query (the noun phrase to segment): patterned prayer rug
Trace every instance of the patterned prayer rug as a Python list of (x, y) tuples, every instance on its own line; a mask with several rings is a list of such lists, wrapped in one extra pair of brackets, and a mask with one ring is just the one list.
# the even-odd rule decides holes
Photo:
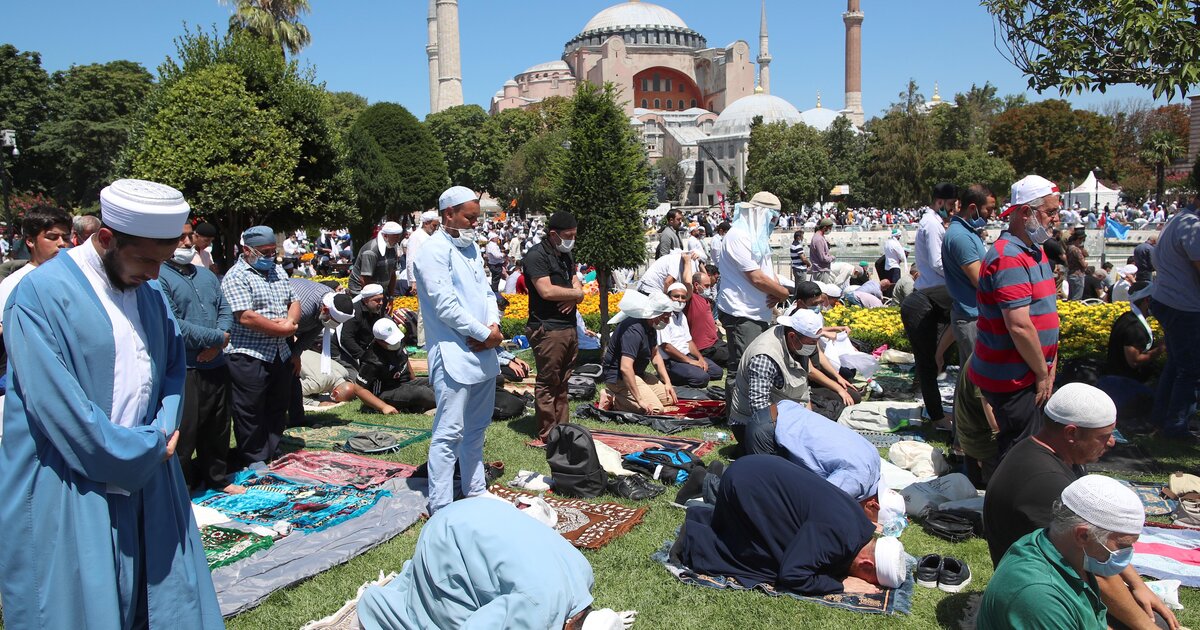
[(888, 433), (873, 431), (856, 431), (874, 446), (878, 448), (890, 448), (890, 446), (901, 441), (908, 440), (922, 442), (926, 441), (924, 437), (916, 433), (906, 432)]
[(288, 454), (272, 463), (269, 468), (272, 472), (284, 477), (306, 479), (328, 484), (366, 489), (380, 484), (393, 477), (410, 477), (418, 467), (406, 464), (384, 461), (350, 453), (339, 453), (327, 451), (299, 451)]
[(290, 450), (306, 449), (311, 450), (341, 450), (347, 440), (355, 435), (376, 431), (392, 434), (401, 448), (430, 438), (432, 432), (422, 429), (401, 427), (353, 421), (334, 420), (307, 427), (294, 427), (286, 430), (280, 443), (283, 447)]
[[(542, 494), (543, 499), (556, 511), (558, 518), (556, 530), (574, 546), (586, 549), (598, 549), (614, 539), (625, 534), (642, 520), (647, 510), (646, 508), (631, 508), (612, 503), (591, 503), (581, 500), (558, 498)], [(495, 485), (488, 489), (493, 494), (511, 502), (520, 494), (533, 494), (520, 492), (500, 485)]]
[(193, 501), (197, 504), (215, 509), (240, 522), (270, 526), (282, 520), (290, 523), (297, 529), (307, 532), (319, 531), (357, 516), (370, 509), (381, 497), (391, 495), (387, 490), (361, 490), (353, 487), (324, 484), (304, 484), (288, 480), (273, 474), (257, 475), (251, 470), (236, 475), (234, 482), (247, 488), (245, 494), (228, 494), (220, 492), (209, 492)]
[(269, 547), (274, 543), (272, 538), (244, 531), (214, 526), (207, 526), (200, 529), (201, 538), (209, 568), (213, 569), (231, 564)]
[[(650, 435), (601, 430), (597, 429), (589, 429), (594, 439), (611, 447), (623, 455), (632, 453), (651, 448), (676, 449), (687, 450), (699, 457), (703, 457), (712, 451), (716, 445), (712, 442), (708, 442), (700, 439), (676, 436)], [(535, 439), (526, 444), (531, 447), (544, 448), (546, 444), (540, 439)]]
[(1133, 490), (1142, 502), (1147, 516), (1165, 516), (1175, 511), (1178, 506), (1178, 502), (1166, 498), (1162, 495), (1162, 491), (1166, 486), (1160, 483), (1138, 482), (1123, 480), (1117, 481)]
[(763, 584), (750, 588), (743, 586), (733, 577), (713, 576), (697, 573), (686, 567), (670, 562), (669, 553), (674, 541), (668, 541), (651, 558), (664, 566), (676, 579), (685, 584), (722, 590), (746, 591), (751, 590), (761, 592), (773, 597), (784, 595), (800, 600), (834, 608), (869, 614), (910, 614), (915, 580), (910, 570), (905, 581), (899, 589), (883, 589), (873, 594), (839, 593), (816, 597), (778, 591), (771, 585)]

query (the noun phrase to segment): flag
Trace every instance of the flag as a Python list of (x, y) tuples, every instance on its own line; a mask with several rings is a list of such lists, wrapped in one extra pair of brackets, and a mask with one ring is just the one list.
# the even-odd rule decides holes
[(1128, 234), (1130, 227), (1126, 226), (1114, 221), (1115, 222), (1105, 222), (1105, 229), (1104, 227), (1105, 238), (1116, 238), (1122, 240), (1128, 238)]

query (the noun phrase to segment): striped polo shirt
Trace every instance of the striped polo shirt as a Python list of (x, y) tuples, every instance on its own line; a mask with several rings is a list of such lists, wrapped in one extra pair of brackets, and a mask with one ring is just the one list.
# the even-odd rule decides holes
[(1016, 392), (1033, 384), (1037, 378), (1018, 351), (1003, 319), (1003, 310), (1028, 307), (1031, 320), (1038, 332), (1043, 355), (1048, 365), (1055, 359), (1058, 345), (1059, 324), (1053, 271), (1040, 245), (1028, 246), (1007, 232), (1003, 232), (986, 254), (981, 265), (977, 296), (979, 315), (977, 322), (978, 335), (969, 367), (969, 378), (983, 391), (1002, 393)]

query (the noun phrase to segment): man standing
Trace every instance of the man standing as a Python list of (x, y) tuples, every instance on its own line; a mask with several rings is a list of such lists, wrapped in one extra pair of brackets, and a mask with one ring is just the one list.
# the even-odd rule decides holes
[(273, 230), (267, 226), (255, 226), (242, 233), (242, 253), (222, 281), (222, 289), (234, 317), (227, 357), (231, 379), (231, 406), (238, 453), (238, 468), (273, 459), (286, 424), (294, 372), (290, 340), (297, 333), (300, 316), (300, 304), (286, 273), (274, 262), (277, 247)]
[[(1162, 231), (1161, 242), (1153, 251), (1153, 267), (1157, 272), (1151, 304), (1154, 315), (1163, 327), (1167, 351), (1167, 363), (1160, 378), (1153, 417), (1159, 422), (1162, 435), (1174, 439), (1190, 441), (1196, 440), (1188, 431), (1188, 411), (1196, 402), (1197, 385), (1200, 381), (1200, 301), (1200, 210), (1197, 206), (1200, 196), (1193, 196), (1185, 208), (1172, 217)], [(1138, 262), (1140, 280), (1142, 263)]]
[(1155, 269), (1153, 258), (1153, 253), (1159, 240), (1159, 234), (1152, 234), (1146, 240), (1135, 247), (1133, 254), (1134, 259), (1133, 263), (1137, 268), (1135, 281), (1143, 281), (1148, 282), (1152, 280)]
[(822, 218), (810, 242), (810, 251), (809, 258), (811, 279), (816, 282), (832, 283), (834, 279), (832, 273), (833, 257), (830, 252), (827, 236), (832, 230), (834, 224), (831, 218)]
[(424, 244), (414, 266), (420, 309), (425, 315), (429, 372), (437, 403), (429, 454), (429, 515), (452, 502), (455, 461), (461, 471), (463, 495), (470, 497), (486, 493), (483, 463), (484, 432), (491, 421), (499, 366), (495, 349), (504, 338), (499, 327), (500, 315), (494, 293), (488, 285), (480, 253), (475, 242), (475, 227), (480, 214), (478, 195), (464, 186), (453, 186), (439, 197), (443, 228)]
[(1074, 229), (1067, 242), (1067, 262), (1069, 289), (1069, 299), (1074, 301), (1083, 300), (1085, 280), (1087, 276), (1087, 252), (1083, 246), (1086, 239), (1086, 231), (1082, 226)]
[[(727, 334), (728, 360), (727, 382), (735, 382), (743, 352), (755, 338), (768, 328), (773, 317), (772, 307), (790, 297), (789, 290), (777, 281), (773, 267), (769, 243), (772, 217), (781, 210), (780, 200), (773, 194), (764, 191), (755, 194), (748, 204), (739, 204), (735, 221), (724, 241), (720, 267), (721, 282), (717, 303), (719, 318)], [(726, 387), (726, 403), (730, 404), (733, 388)]]
[(395, 296), (396, 271), (401, 255), (399, 243), (404, 229), (396, 222), (386, 221), (376, 237), (361, 248), (349, 275), (348, 292), (355, 297), (367, 284), (378, 284), (384, 287), (386, 296), (390, 298)]
[(914, 287), (918, 290), (945, 284), (942, 256), (942, 243), (950, 215), (956, 211), (957, 199), (957, 188), (952, 184), (943, 182), (936, 185), (933, 190), (933, 206), (925, 212), (919, 223), (915, 238), (914, 253), (920, 274)]
[(712, 265), (719, 265), (721, 256), (723, 252), (723, 243), (725, 236), (731, 227), (728, 221), (723, 221), (716, 226), (716, 233), (713, 237), (710, 244), (711, 259)]
[(575, 265), (571, 253), (577, 233), (577, 221), (571, 213), (559, 210), (551, 216), (547, 225), (547, 237), (530, 249), (524, 260), (524, 274), (529, 291), (529, 317), (526, 334), (534, 354), (536, 367), (535, 414), (540, 438), (545, 438), (554, 426), (569, 421), (567, 381), (570, 377), (578, 349), (576, 326), (577, 305), (585, 296), (581, 283), (574, 271)]
[(230, 429), (229, 396), (229, 373), (223, 351), (229, 342), (233, 316), (222, 294), (220, 281), (210, 270), (192, 264), (196, 254), (192, 239), (193, 227), (184, 222), (183, 231), (172, 258), (162, 264), (159, 281), (177, 320), (187, 353), (187, 369), (179, 443), (177, 452), (185, 480), (190, 490), (215, 490), (235, 493), (245, 491), (241, 487), (229, 484), (226, 479)]
[(488, 239), (485, 247), (484, 258), (490, 277), (491, 287), (496, 290), (504, 274), (505, 268), (506, 257), (504, 252), (500, 245), (501, 241), (501, 235), (495, 232), (488, 234)]
[(209, 250), (219, 232), (214, 225), (204, 222), (196, 224), (193, 234), (193, 245), (196, 251), (196, 254), (192, 262), (193, 265), (207, 269), (217, 274), (220, 270), (216, 268), (210, 251)]
[(809, 263), (808, 257), (805, 254), (805, 244), (803, 240), (804, 233), (803, 229), (796, 229), (790, 249), (791, 268), (794, 286), (798, 286), (802, 282), (807, 280)]
[(679, 230), (682, 225), (683, 220), (683, 216), (681, 211), (677, 209), (670, 209), (665, 216), (666, 224), (661, 230), (655, 257), (656, 259), (666, 255), (675, 250), (680, 250), (684, 249), (682, 241), (679, 234)]
[(901, 275), (907, 265), (907, 255), (903, 248), (902, 240), (904, 232), (897, 228), (893, 228), (889, 237), (885, 242), (883, 250), (884, 258), (884, 272), (880, 279), (887, 279), (894, 285), (900, 281)]
[[(0, 588), (7, 625), (37, 628), (136, 627), (222, 628), (223, 621), (175, 452), (186, 369), (185, 347), (163, 296), (151, 281), (175, 248), (190, 208), (177, 190), (152, 182), (120, 179), (101, 191), (102, 228), (83, 244), (50, 261), (20, 283), (5, 311), (6, 345), (13, 360), (4, 418), (5, 436), (0, 451), (0, 475), (6, 487), (0, 502), (0, 527), (6, 542), (0, 546)], [(81, 322), (92, 323), (85, 335)]]
[(986, 246), (976, 231), (984, 226), (991, 217), (996, 203), (994, 195), (985, 186), (977, 184), (971, 186), (964, 191), (960, 200), (959, 211), (953, 215), (943, 241), (942, 250), (943, 269), (947, 288), (954, 301), (951, 324), (953, 333), (958, 346), (960, 366), (964, 366), (973, 351), (976, 337), (976, 321), (978, 317), (977, 295), (981, 262), (986, 252)]
[(1002, 232), (985, 256), (981, 266), (978, 294), (979, 317), (977, 321), (978, 336), (969, 366), (971, 380), (977, 385), (992, 408), (998, 425), (997, 446), (1000, 459), (1017, 439), (1037, 431), (1039, 409), (1051, 396), (1055, 374), (1059, 327), (1054, 276), (1041, 244), (1050, 238), (1048, 232), (1058, 221), (1059, 193), (1055, 184), (1037, 175), (1030, 175), (1012, 185), (1010, 205), (999, 217), (1009, 219), (1008, 229)]
[(101, 226), (101, 222), (99, 218), (93, 215), (81, 215), (74, 218), (71, 222), (71, 235), (75, 246), (81, 244), (93, 235)]

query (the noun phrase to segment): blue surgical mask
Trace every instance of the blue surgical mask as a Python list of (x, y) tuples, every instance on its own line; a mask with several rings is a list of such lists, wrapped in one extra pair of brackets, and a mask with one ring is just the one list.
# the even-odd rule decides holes
[(986, 227), (987, 223), (987, 220), (981, 217), (977, 217), (969, 220), (967, 222), (970, 227), (976, 230)]
[(1027, 229), (1027, 233), (1034, 244), (1040, 245), (1050, 239), (1050, 235), (1046, 229), (1046, 228), (1038, 224), (1036, 228), (1032, 229)]
[(269, 258), (261, 255), (254, 260), (254, 261), (251, 265), (253, 269), (263, 272), (267, 272), (275, 267), (275, 262), (273, 258)]
[(1104, 577), (1111, 577), (1120, 573), (1130, 564), (1133, 554), (1133, 548), (1129, 547), (1115, 551), (1109, 551), (1107, 547), (1100, 545), (1111, 553), (1107, 561), (1101, 562), (1092, 557), (1085, 552), (1084, 559), (1084, 569), (1095, 576)]

